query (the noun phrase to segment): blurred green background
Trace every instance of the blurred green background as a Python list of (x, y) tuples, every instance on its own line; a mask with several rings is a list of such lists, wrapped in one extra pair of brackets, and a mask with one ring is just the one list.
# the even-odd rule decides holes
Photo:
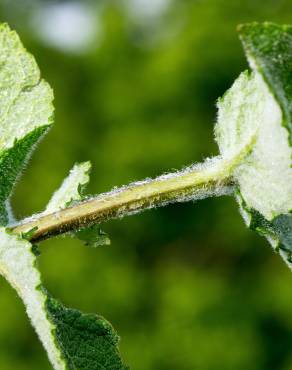
[[(93, 170), (89, 193), (102, 192), (123, 184), (187, 165), (218, 153), (212, 132), (216, 116), (215, 101), (247, 65), (236, 31), (236, 24), (253, 20), (292, 23), (292, 2), (288, 0), (137, 0), (61, 2), (24, 0), (18, 1), (0, 0), (0, 17), (17, 30), (26, 46), (36, 57), (44, 77), (54, 87), (56, 112), (54, 127), (38, 148), (16, 189), (13, 199), (15, 212), (19, 218), (41, 210), (75, 161), (92, 160)], [(266, 242), (245, 227), (233, 198), (224, 197), (200, 202), (174, 205), (104, 224), (103, 229), (111, 235), (111, 247), (92, 249), (73, 239), (62, 238), (43, 242), (40, 263), (45, 283), (51, 293), (69, 306), (102, 314), (114, 325), (121, 337), (120, 347), (126, 363), (136, 370), (292, 370), (292, 274)], [(0, 285), (0, 370), (49, 370), (50, 365), (25, 315), (21, 302), (2, 278)]]

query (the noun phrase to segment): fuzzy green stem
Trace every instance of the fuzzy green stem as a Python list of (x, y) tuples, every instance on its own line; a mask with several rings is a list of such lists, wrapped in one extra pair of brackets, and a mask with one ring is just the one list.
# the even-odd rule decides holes
[(218, 157), (203, 164), (188, 168), (180, 172), (169, 174), (153, 179), (135, 183), (129, 185), (84, 201), (62, 210), (51, 214), (38, 214), (29, 219), (23, 221), (11, 229), (17, 233), (26, 233), (33, 230), (30, 240), (35, 242), (68, 232), (112, 219), (139, 212), (149, 208), (162, 206), (170, 203), (201, 199), (209, 196), (225, 194), (230, 192), (232, 188), (230, 177), (233, 164)]

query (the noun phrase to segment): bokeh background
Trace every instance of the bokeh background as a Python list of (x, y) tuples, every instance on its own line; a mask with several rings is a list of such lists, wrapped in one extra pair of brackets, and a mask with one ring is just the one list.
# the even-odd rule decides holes
[[(292, 24), (292, 0), (157, 0), (67, 1), (0, 0), (0, 21), (6, 21), (17, 30), (28, 49), (35, 55), (43, 74), (55, 91), (55, 126), (38, 148), (15, 191), (13, 202), (16, 215), (20, 218), (43, 209), (47, 201), (75, 162), (90, 159), (93, 164), (92, 178), (88, 191), (92, 194), (109, 190), (113, 187), (187, 165), (218, 153), (212, 132), (216, 116), (215, 101), (247, 65), (236, 31), (236, 24), (248, 21), (273, 21)], [(292, 370), (292, 274), (264, 240), (245, 228), (233, 198), (224, 197), (200, 202), (174, 205), (104, 224), (103, 228), (111, 236), (112, 246), (92, 249), (75, 240), (63, 238), (43, 242), (40, 263), (45, 283), (51, 293), (69, 306), (101, 314), (114, 325), (121, 337), (120, 347), (126, 363), (138, 370)], [(21, 302), (5, 281), (0, 280), (0, 370), (50, 370), (50, 365), (25, 315)]]

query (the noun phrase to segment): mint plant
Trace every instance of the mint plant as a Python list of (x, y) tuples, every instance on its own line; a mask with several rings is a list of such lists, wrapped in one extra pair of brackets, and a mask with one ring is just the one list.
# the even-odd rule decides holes
[(53, 94), (48, 84), (42, 80), (34, 58), (24, 49), (17, 35), (5, 24), (0, 25), (0, 128), (1, 132), (0, 149), (0, 272), (15, 289), (23, 301), (28, 315), (46, 351), (55, 370), (73, 369), (84, 370), (118, 370), (127, 369), (122, 360), (118, 348), (118, 336), (112, 327), (104, 318), (65, 307), (48, 293), (42, 283), (37, 264), (37, 249), (34, 244), (44, 239), (67, 233), (93, 246), (110, 243), (108, 237), (100, 230), (99, 225), (107, 220), (133, 214), (154, 207), (163, 206), (169, 203), (199, 200), (211, 196), (232, 195), (237, 201), (246, 225), (266, 237), (276, 252), (280, 254), (288, 265), (292, 267), (292, 147), (292, 27), (265, 23), (253, 23), (238, 27), (239, 32), (251, 69), (242, 73), (222, 98), (218, 100), (218, 115), (215, 130), (215, 136), (220, 152), (218, 156), (175, 172), (138, 182), (92, 197), (83, 195), (89, 179), (90, 162), (76, 164), (60, 187), (53, 195), (44, 211), (20, 221), (14, 219), (9, 200), (14, 185), (36, 144), (51, 126), (53, 110), (52, 102)]

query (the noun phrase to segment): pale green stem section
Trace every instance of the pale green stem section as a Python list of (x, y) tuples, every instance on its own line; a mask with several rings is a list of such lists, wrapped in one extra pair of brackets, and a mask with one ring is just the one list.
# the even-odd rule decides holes
[(200, 199), (210, 196), (226, 194), (231, 192), (232, 186), (230, 178), (232, 170), (242, 155), (238, 155), (236, 159), (231, 161), (225, 160), (219, 157), (209, 160), (203, 164), (188, 168), (182, 171), (161, 176), (157, 178), (135, 183), (129, 185), (84, 201), (57, 212), (45, 215), (38, 214), (16, 226), (12, 228), (15, 233), (25, 233), (35, 228), (35, 231), (31, 237), (31, 241), (39, 241), (53, 236), (82, 228), (93, 224), (97, 224), (108, 220), (139, 212), (149, 208), (162, 206), (169, 203)]

